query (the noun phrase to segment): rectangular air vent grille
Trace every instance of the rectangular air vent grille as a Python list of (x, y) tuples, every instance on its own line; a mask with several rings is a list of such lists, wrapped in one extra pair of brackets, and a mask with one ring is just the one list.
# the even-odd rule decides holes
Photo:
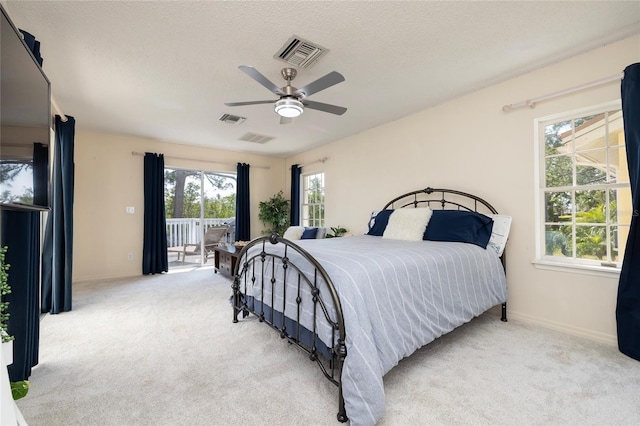
[(248, 132), (239, 138), (239, 140), (255, 143), (262, 144), (266, 143), (276, 138), (274, 137)]
[(247, 117), (242, 117), (224, 113), (218, 119), (219, 121), (230, 124), (239, 124), (245, 121)]
[(274, 58), (279, 59), (300, 68), (308, 68), (322, 56), (328, 52), (329, 50), (323, 47), (300, 38), (296, 36), (292, 36), (274, 56)]

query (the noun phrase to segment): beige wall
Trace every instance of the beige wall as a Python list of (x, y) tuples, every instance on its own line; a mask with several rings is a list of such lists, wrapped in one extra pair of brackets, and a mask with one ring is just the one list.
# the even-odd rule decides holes
[[(620, 97), (620, 83), (612, 83), (541, 103), (534, 109), (525, 108), (506, 113), (501, 110), (503, 105), (554, 92), (619, 73), (628, 65), (640, 61), (640, 37), (636, 36), (553, 65), (359, 134), (287, 159), (287, 165), (311, 162), (327, 156), (330, 160), (303, 168), (303, 173), (325, 171), (327, 226), (341, 225), (356, 233), (364, 233), (370, 212), (379, 208), (396, 195), (428, 186), (453, 188), (477, 194), (493, 204), (498, 211), (513, 216), (513, 224), (506, 252), (510, 317), (522, 319), (605, 341), (615, 342), (615, 307), (618, 277), (538, 269), (532, 263), (535, 257), (534, 164), (534, 119), (615, 100)], [(348, 119), (348, 113), (340, 119)]]
[[(119, 135), (77, 131), (75, 138), (75, 173), (73, 281), (101, 278), (141, 275), (141, 260), (143, 240), (143, 156), (132, 155), (132, 151), (161, 153), (165, 155), (165, 165), (170, 167), (200, 169), (208, 171), (236, 171), (236, 162), (245, 162), (250, 164), (251, 229), (253, 238), (259, 236), (263, 228), (258, 219), (258, 202), (267, 198), (285, 186), (284, 160), (268, 157), (175, 144), (152, 140)], [(125, 209), (128, 205), (135, 207), (135, 215), (126, 214)], [(199, 160), (190, 161), (176, 159), (171, 156)], [(133, 261), (127, 259), (128, 253), (133, 253)]]

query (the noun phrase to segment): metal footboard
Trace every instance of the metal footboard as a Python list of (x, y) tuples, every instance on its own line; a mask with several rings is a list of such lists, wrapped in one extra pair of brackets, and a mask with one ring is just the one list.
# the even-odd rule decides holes
[[(233, 273), (233, 323), (238, 322), (238, 315), (253, 314), (279, 332), (280, 336), (307, 353), (310, 360), (316, 362), (327, 379), (339, 387), (338, 421), (344, 422), (348, 420), (344, 404), (341, 373), (346, 356), (346, 333), (341, 302), (331, 279), (325, 270), (312, 255), (296, 244), (274, 234), (253, 240), (241, 251)], [(474, 195), (455, 190), (428, 187), (393, 198), (383, 209), (415, 208), (428, 206), (433, 209), (445, 209), (464, 210), (487, 214), (497, 214), (496, 209), (484, 200)], [(307, 314), (301, 323), (301, 309), (303, 305), (308, 312), (311, 305), (311, 322)], [(502, 304), (501, 319), (507, 321), (507, 302)], [(322, 325), (322, 341), (318, 336), (318, 324)], [(327, 324), (331, 329), (331, 339), (326, 338)], [(506, 265), (504, 253), (501, 259), (504, 269)]]
[[(258, 317), (259, 321), (266, 323), (279, 332), (280, 337), (295, 345), (307, 353), (311, 361), (315, 361), (326, 378), (339, 388), (339, 405), (337, 417), (339, 421), (344, 422), (348, 420), (345, 409), (341, 379), (342, 366), (347, 355), (345, 342), (346, 336), (343, 314), (340, 300), (332, 281), (324, 269), (311, 255), (298, 245), (274, 234), (253, 240), (242, 249), (233, 274), (233, 323), (238, 322), (238, 316), (250, 313)], [(320, 341), (317, 333), (320, 322), (327, 324), (332, 328), (330, 345)], [(305, 327), (301, 322), (301, 310), (303, 305), (307, 307), (312, 304), (312, 326)], [(251, 289), (256, 289), (259, 297), (247, 296)], [(291, 308), (286, 300), (293, 301), (295, 308)], [(297, 259), (295, 265), (290, 259), (294, 255)], [(326, 347), (327, 351), (320, 350), (321, 345)], [(282, 307), (278, 304), (281, 299)]]

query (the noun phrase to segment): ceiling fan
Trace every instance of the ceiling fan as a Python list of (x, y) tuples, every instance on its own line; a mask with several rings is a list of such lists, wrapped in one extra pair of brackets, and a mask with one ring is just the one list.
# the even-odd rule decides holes
[(280, 124), (286, 124), (291, 122), (293, 118), (300, 116), (304, 112), (304, 108), (313, 109), (333, 114), (340, 115), (344, 114), (348, 108), (309, 100), (306, 98), (311, 95), (346, 80), (340, 73), (333, 71), (305, 86), (301, 88), (296, 88), (290, 85), (298, 73), (294, 68), (283, 68), (280, 73), (287, 83), (284, 87), (280, 88), (253, 67), (243, 65), (238, 68), (247, 74), (252, 78), (272, 92), (280, 97), (279, 99), (241, 102), (229, 102), (224, 104), (231, 107), (238, 106), (275, 103), (274, 111), (281, 117)]

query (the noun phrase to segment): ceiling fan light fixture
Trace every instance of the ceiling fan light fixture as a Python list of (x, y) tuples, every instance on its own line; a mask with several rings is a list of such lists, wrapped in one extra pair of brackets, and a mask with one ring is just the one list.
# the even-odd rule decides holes
[(304, 108), (303, 104), (299, 101), (295, 99), (288, 98), (278, 100), (275, 104), (275, 112), (282, 117), (289, 118), (295, 118), (299, 116), (303, 113)]

